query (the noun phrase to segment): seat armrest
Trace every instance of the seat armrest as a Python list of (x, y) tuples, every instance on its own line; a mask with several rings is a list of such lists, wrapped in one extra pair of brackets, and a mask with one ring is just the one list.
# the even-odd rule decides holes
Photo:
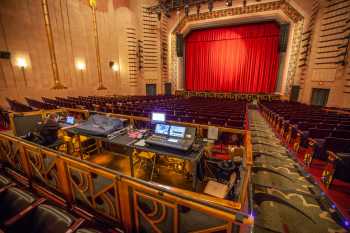
[(44, 198), (40, 198), (33, 203), (24, 209), (22, 210), (17, 214), (9, 219), (5, 221), (4, 225), (8, 227), (9, 226), (10, 226), (22, 218), (27, 214), (37, 207), (38, 206), (46, 201), (46, 199)]
[(15, 183), (10, 183), (6, 185), (1, 188), (0, 189), (0, 193), (1, 193), (7, 190), (7, 189), (16, 185)]
[(80, 218), (76, 220), (69, 228), (65, 233), (71, 233), (76, 231), (85, 221), (85, 219), (81, 218)]

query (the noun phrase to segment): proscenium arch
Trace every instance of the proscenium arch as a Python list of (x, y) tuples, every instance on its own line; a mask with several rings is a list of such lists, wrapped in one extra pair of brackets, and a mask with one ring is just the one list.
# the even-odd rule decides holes
[(184, 82), (185, 78), (184, 71), (184, 58), (178, 58), (176, 54), (176, 34), (181, 34), (186, 35), (193, 30), (197, 29), (222, 26), (243, 24), (256, 22), (275, 21), (281, 24), (290, 24), (287, 49), (286, 53), (281, 55), (280, 60), (280, 66), (279, 75), (276, 86), (276, 92), (283, 95), (289, 95), (290, 89), (296, 72), (299, 52), (302, 35), (304, 21), (304, 17), (292, 6), (287, 2), (283, 0), (278, 1), (256, 4), (243, 7), (228, 8), (216, 10), (211, 12), (205, 12), (198, 14), (193, 14), (188, 16), (184, 16), (175, 26), (171, 32), (170, 38), (171, 49), (169, 57), (170, 63), (169, 74), (175, 90), (179, 90), (184, 89)]

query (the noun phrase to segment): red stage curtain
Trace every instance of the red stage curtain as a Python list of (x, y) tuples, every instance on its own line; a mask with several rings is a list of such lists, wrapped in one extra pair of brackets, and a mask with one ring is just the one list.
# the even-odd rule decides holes
[(191, 32), (185, 39), (185, 57), (186, 89), (192, 91), (216, 91), (254, 93), (270, 93), (275, 91), (278, 70), (279, 56), (278, 52), (279, 40), (279, 27), (277, 23), (272, 23), (251, 24), (219, 28), (200, 30)]

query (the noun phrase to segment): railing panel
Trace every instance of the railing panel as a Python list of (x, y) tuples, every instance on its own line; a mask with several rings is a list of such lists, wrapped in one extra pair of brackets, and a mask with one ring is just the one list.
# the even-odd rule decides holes
[(116, 183), (116, 178), (106, 177), (96, 171), (87, 167), (80, 167), (78, 164), (72, 163), (67, 164), (68, 176), (70, 182), (73, 196), (73, 200), (84, 205), (93, 209), (105, 216), (115, 220), (119, 221), (120, 217), (118, 198), (119, 200), (118, 193)]
[(61, 186), (60, 180), (58, 178), (58, 171), (56, 162), (58, 158), (54, 153), (49, 153), (36, 146), (30, 146), (27, 145), (23, 146), (24, 152), (28, 160), (28, 161), (32, 176), (38, 181), (50, 187), (59, 192), (61, 192), (60, 188)]
[(147, 195), (137, 191), (134, 191), (133, 199), (134, 203), (134, 215), (137, 232), (162, 232), (177, 233), (178, 223), (177, 219), (178, 213), (177, 206), (174, 204), (164, 200)]
[(25, 173), (23, 163), (21, 160), (21, 156), (20, 152), (21, 148), (20, 149), (21, 144), (16, 141), (11, 140), (7, 138), (1, 137), (0, 138), (0, 152), (1, 160), (8, 164), (14, 169), (22, 174)]

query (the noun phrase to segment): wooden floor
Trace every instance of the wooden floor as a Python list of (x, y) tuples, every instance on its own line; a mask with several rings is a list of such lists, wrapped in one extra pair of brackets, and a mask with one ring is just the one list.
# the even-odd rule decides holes
[[(175, 171), (174, 169), (158, 163), (156, 167), (156, 171), (153, 177), (152, 181), (165, 185), (171, 186), (188, 190), (192, 191), (192, 177), (190, 177)], [(92, 162), (108, 168), (114, 170), (121, 172), (127, 175), (131, 175), (130, 164), (129, 157), (124, 156), (110, 153), (106, 151), (98, 154), (91, 155), (88, 160)], [(150, 181), (151, 170), (151, 166), (140, 165), (138, 162), (134, 166), (134, 171), (135, 177), (148, 181)], [(198, 182), (197, 188), (196, 192), (201, 192), (202, 188), (201, 182)]]

